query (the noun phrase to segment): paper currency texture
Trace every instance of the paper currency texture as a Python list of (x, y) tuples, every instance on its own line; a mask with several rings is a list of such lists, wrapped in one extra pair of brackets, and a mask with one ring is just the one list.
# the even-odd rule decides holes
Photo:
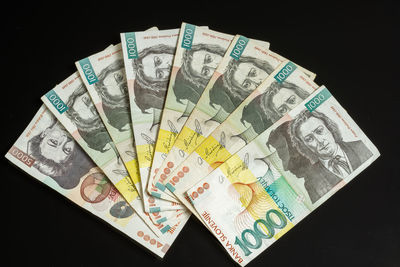
[(128, 174), (116, 148), (101, 119), (77, 71), (42, 97), (44, 103), (63, 125), (66, 129), (89, 156), (102, 170), (112, 182), (121, 194), (137, 213), (153, 231), (157, 235), (162, 235), (173, 227), (162, 224), (156, 226), (144, 211), (142, 202)]
[[(160, 128), (156, 143), (155, 153), (153, 158), (149, 184), (147, 189), (156, 196), (160, 198), (159, 188), (153, 186), (153, 181), (156, 174), (156, 170), (165, 168), (159, 167), (166, 157), (184, 123), (196, 104), (207, 84), (221, 60), (233, 37), (232, 35), (217, 32), (190, 24), (182, 23), (175, 55), (165, 104), (163, 110)], [(161, 192), (166, 191), (162, 187)]]
[(36, 114), (25, 130), (7, 153), (6, 158), (35, 179), (50, 187), (76, 204), (112, 226), (153, 253), (162, 258), (168, 250), (174, 239), (169, 238), (158, 238), (147, 226), (128, 204), (104, 174), (79, 146), (73, 138), (47, 108), (43, 105)]
[[(179, 29), (167, 30), (147, 32), (139, 32), (121, 33), (121, 38), (126, 74), (128, 85), (132, 122), (138, 156), (141, 180), (143, 189), (146, 188), (149, 170), (153, 156), (155, 140), (158, 132), (158, 128), (160, 121), (162, 108), (165, 101), (165, 96), (176, 46)], [(150, 212), (183, 208), (171, 197), (169, 197), (170, 202), (158, 200), (143, 192), (143, 199), (145, 210)], [(157, 211), (148, 204), (157, 202), (158, 206)]]
[[(214, 169), (216, 168), (246, 144), (253, 140), (256, 136), (264, 131), (288, 112), (298, 105), (318, 87), (299, 67), (292, 62), (286, 60), (282, 63), (228, 116), (226, 120), (215, 129), (195, 150), (187, 159), (171, 173), (171, 178), (165, 186), (171, 191), (188, 207), (192, 208), (186, 197), (186, 191)], [(284, 82), (280, 82), (279, 77), (280, 73), (288, 73)]]
[[(376, 159), (380, 155), (376, 148), (326, 88), (322, 86), (299, 105), (247, 145), (187, 192), (203, 221), (226, 249), (229, 255), (238, 263), (243, 266), (247, 264), (316, 208), (349, 182)], [(286, 75), (281, 75), (283, 81)]]

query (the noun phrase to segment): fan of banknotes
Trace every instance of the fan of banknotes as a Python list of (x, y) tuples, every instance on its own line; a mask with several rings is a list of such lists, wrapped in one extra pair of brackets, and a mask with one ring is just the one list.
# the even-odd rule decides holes
[(192, 214), (215, 236), (235, 262), (243, 266), (247, 264), (372, 163), (380, 155), (376, 148), (333, 96), (334, 91), (314, 83), (314, 73), (272, 51), (268, 42), (223, 33), (183, 22), (180, 28), (161, 31), (155, 27), (144, 31), (120, 33), (121, 43), (75, 62), (77, 71), (42, 96), (43, 105), (6, 155), (7, 159), (32, 176), (105, 221), (160, 257), (164, 256)]

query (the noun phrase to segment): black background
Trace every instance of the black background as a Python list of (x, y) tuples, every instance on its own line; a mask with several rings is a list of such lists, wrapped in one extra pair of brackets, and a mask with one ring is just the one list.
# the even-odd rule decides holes
[[(271, 43), (271, 50), (280, 54), (317, 74), (316, 82), (327, 87), (350, 114), (381, 152), (381, 157), (349, 184), (253, 261), (247, 266), (400, 266), (399, 194), (400, 190), (399, 124), (400, 106), (399, 81), (399, 8), (392, 2), (350, 2), (329, 4), (322, 1), (318, 4), (298, 1), (294, 6), (286, 1), (257, 2), (253, 1), (226, 2), (214, 1), (159, 2), (133, 0), (128, 2), (108, 1), (104, 4), (89, 1), (57, 3), (49, 5), (35, 1), (27, 3), (11, 2), (12, 6), (2, 9), (2, 48), (3, 69), (1, 110), (2, 139), (0, 153), (5, 154), (25, 128), (41, 105), (40, 97), (75, 71), (74, 62), (119, 42), (119, 32), (140, 31), (156, 25), (161, 29), (179, 28), (182, 21), (198, 25), (208, 25), (211, 29), (232, 34), (239, 33), (251, 38), (266, 40)], [(12, 261), (13, 265), (25, 263), (58, 266), (145, 266), (236, 266), (217, 241), (195, 218), (191, 218), (163, 260), (157, 258), (104, 223), (77, 207), (54, 191), (41, 184), (11, 165), (5, 158), (0, 161), (3, 181), (0, 206), (3, 225), (1, 239), (3, 245), (1, 261)]]

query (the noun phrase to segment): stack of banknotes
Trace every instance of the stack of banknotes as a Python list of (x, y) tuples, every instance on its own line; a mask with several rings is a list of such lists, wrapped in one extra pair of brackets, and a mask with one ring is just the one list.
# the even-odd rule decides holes
[(161, 30), (155, 27), (143, 31), (120, 33), (121, 42), (75, 62), (77, 71), (42, 96), (43, 105), (6, 155), (11, 162), (32, 176), (105, 221), (160, 257), (164, 256), (192, 214), (215, 236), (235, 262), (244, 266), (257, 256), (372, 163), (379, 155), (378, 150), (334, 97), (334, 90), (318, 85), (314, 81), (316, 74), (272, 51), (268, 42), (214, 31), (205, 26), (183, 23), (179, 29)]

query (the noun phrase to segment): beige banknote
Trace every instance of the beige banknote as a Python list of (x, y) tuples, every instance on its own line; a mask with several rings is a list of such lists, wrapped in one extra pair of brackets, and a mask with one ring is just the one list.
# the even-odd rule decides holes
[[(148, 180), (149, 172), (153, 156), (155, 140), (157, 136), (162, 110), (165, 100), (165, 95), (170, 75), (172, 63), (174, 57), (179, 29), (173, 29), (171, 30), (165, 30), (149, 32), (133, 32), (121, 33), (121, 40), (130, 100), (131, 114), (139, 162), (140, 174), (142, 181), (143, 191)], [(164, 196), (167, 201), (160, 203), (159, 210), (167, 210), (171, 207), (177, 209), (181, 208), (174, 198), (169, 196)], [(147, 193), (143, 192), (143, 198), (145, 206), (145, 210), (152, 212), (157, 211), (148, 206), (149, 200), (158, 201)], [(174, 206), (170, 205), (174, 202)]]
[[(141, 191), (141, 187), (137, 155), (134, 145), (134, 139), (130, 111), (129, 100), (121, 43), (112, 47), (76, 62), (76, 66), (81, 76), (96, 108), (122, 159), (137, 189)], [(157, 207), (161, 205), (160, 200), (154, 199), (149, 205), (153, 204)], [(168, 202), (173, 209), (177, 209), (178, 205)], [(90, 76), (85, 74), (90, 72)]]
[[(217, 127), (176, 170), (172, 172), (172, 178), (166, 185), (182, 202), (190, 208), (192, 208), (186, 196), (186, 191), (209, 173), (220, 165), (232, 155), (245, 145), (272, 125), (276, 121), (290, 110), (298, 105), (318, 87), (300, 68), (292, 62), (286, 60), (280, 64), (227, 118), (224, 122)], [(289, 69), (291, 70), (284, 82), (280, 83), (277, 79), (277, 74)], [(248, 117), (252, 120), (247, 121)]]
[(153, 253), (162, 258), (168, 250), (174, 239), (174, 235), (164, 235), (160, 238), (154, 234), (128, 204), (104, 174), (80, 147), (73, 138), (44, 105), (43, 105), (18, 139), (6, 154), (6, 158), (35, 179), (50, 187), (74, 203), (115, 228)]
[[(187, 192), (195, 208), (208, 228), (224, 247), (233, 260), (243, 266), (255, 258), (306, 216), (354, 178), (380, 155), (377, 149), (326, 88), (322, 86), (272, 126), (257, 137)], [(282, 72), (277, 75), (284, 81), (287, 75)]]
[[(182, 171), (182, 168), (178, 168), (199, 145), (207, 138), (209, 134), (225, 121), (232, 112), (236, 111), (237, 107), (249, 96), (264, 79), (268, 77), (275, 68), (286, 59), (283, 57), (261, 46), (258, 41), (241, 36), (236, 36), (228, 50), (218, 69), (210, 81), (195, 108), (183, 127), (168, 155), (169, 160), (164, 161), (168, 168), (169, 174), (163, 174), (163, 179), (156, 180), (156, 185), (162, 189), (162, 185), (169, 186), (169, 190), (173, 190), (170, 181), (177, 173)], [(260, 114), (255, 113), (248, 116), (254, 119), (264, 115)], [(315, 75), (301, 67), (301, 69), (310, 76), (315, 77)], [(257, 125), (261, 128), (266, 126), (257, 121)], [(222, 141), (226, 140), (223, 135)]]
[(43, 101), (48, 108), (57, 118), (94, 162), (98, 165), (111, 181), (122, 195), (135, 211), (155, 234), (160, 236), (168, 232), (169, 229), (174, 229), (174, 226), (162, 224), (154, 225), (148, 215), (143, 211), (143, 205), (122, 161), (119, 154), (98, 113), (92, 101), (78, 72), (76, 72), (55, 87), (42, 97)]
[(197, 102), (204, 89), (220, 62), (233, 37), (233, 36), (186, 23), (182, 23), (179, 35), (178, 42), (174, 59), (164, 107), (162, 113), (162, 119), (159, 132), (157, 138), (155, 152), (151, 167), (151, 175), (147, 190), (153, 195), (160, 198), (165, 196), (164, 192), (169, 193), (163, 188), (158, 188), (153, 186), (153, 179), (162, 162), (165, 158), (174, 141), (175, 138), (181, 129), (188, 116)]
[[(126, 78), (123, 64), (121, 44), (112, 47), (76, 62), (75, 64), (81, 76), (95, 107), (116, 147), (123, 162), (140, 195), (140, 177), (138, 172), (136, 151), (134, 148), (133, 132), (131, 126)], [(85, 72), (91, 71), (93, 76), (86, 76)], [(95, 78), (90, 81), (89, 77)], [(88, 66), (92, 67), (89, 70)]]

